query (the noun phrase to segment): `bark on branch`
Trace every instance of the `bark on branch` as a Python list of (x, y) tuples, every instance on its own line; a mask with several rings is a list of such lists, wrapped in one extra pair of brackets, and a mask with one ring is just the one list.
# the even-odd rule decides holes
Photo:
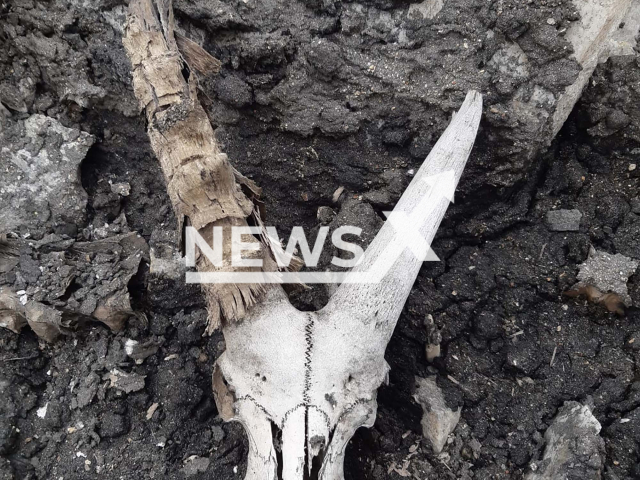
[[(214, 69), (216, 62), (206, 57), (192, 41), (176, 41), (173, 11), (170, 0), (132, 0), (123, 42), (132, 65), (134, 91), (147, 120), (147, 130), (151, 145), (161, 165), (167, 184), (167, 189), (181, 229), (186, 223), (195, 227), (204, 238), (211, 242), (212, 227), (219, 226), (228, 231), (230, 226), (246, 226), (248, 217), (258, 214), (250, 196), (257, 196), (260, 190), (251, 181), (240, 176), (230, 164), (226, 155), (220, 149), (208, 118), (197, 97), (197, 83), (193, 69), (185, 76), (184, 71), (189, 70), (179, 50), (179, 44), (188, 46), (184, 54), (193, 58), (196, 51), (195, 70)], [(259, 284), (203, 285), (209, 308), (209, 320), (208, 333), (219, 327), (223, 320), (238, 321), (269, 287)], [(221, 267), (214, 266), (202, 255), (197, 261), (198, 271), (256, 271), (261, 269), (232, 267), (229, 260)], [(276, 271), (278, 266), (264, 247), (259, 254), (263, 261), (263, 271)], [(224, 259), (230, 259), (230, 242), (224, 242)], [(246, 190), (235, 179), (239, 177)], [(255, 237), (249, 241), (260, 242)]]

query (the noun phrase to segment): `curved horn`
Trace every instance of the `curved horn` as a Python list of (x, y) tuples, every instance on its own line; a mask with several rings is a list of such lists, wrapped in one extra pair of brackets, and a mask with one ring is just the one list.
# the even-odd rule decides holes
[(380, 327), (384, 332), (384, 342), (387, 343), (424, 260), (437, 259), (429, 248), (459, 181), (474, 143), (482, 114), (482, 95), (475, 91), (470, 91), (461, 107), (424, 162), (384, 225), (357, 264), (321, 312), (328, 317), (335, 317), (334, 312), (343, 322), (373, 323), (380, 335)]

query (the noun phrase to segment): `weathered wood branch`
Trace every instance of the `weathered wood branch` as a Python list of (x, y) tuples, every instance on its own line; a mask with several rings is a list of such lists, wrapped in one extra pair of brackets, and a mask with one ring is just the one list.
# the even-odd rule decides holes
[[(188, 57), (193, 58), (193, 53), (198, 51), (193, 42), (181, 39), (176, 43), (173, 13), (170, 1), (135, 0), (130, 3), (130, 12), (123, 41), (132, 65), (134, 92), (147, 117), (147, 130), (151, 145), (161, 165), (167, 184), (167, 189), (181, 229), (186, 222), (196, 228), (202, 236), (210, 241), (214, 226), (228, 230), (233, 226), (246, 226), (248, 217), (254, 213), (254, 204), (236, 181), (236, 175), (225, 154), (221, 152), (209, 120), (197, 97), (197, 84), (193, 70), (186, 79), (183, 73), (186, 67), (179, 49), (179, 44), (187, 47)], [(209, 333), (220, 326), (223, 320), (234, 321), (243, 318), (246, 312), (268, 288), (260, 284), (203, 285), (209, 308)], [(251, 271), (257, 269), (232, 267), (229, 260), (221, 267), (214, 266), (202, 255), (197, 261), (198, 271)], [(215, 70), (215, 62), (200, 52), (196, 70)], [(262, 249), (263, 270), (272, 272), (277, 268), (267, 249)], [(230, 259), (230, 243), (225, 241), (225, 259)], [(257, 192), (255, 188), (249, 188), (254, 196)], [(260, 242), (255, 237), (249, 241)]]

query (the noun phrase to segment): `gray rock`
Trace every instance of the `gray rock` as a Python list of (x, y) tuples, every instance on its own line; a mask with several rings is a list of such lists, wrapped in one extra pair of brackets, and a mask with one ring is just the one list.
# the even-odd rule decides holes
[(220, 444), (224, 439), (225, 437), (225, 433), (223, 428), (219, 425), (214, 425), (211, 430), (213, 442), (216, 444)]
[(420, 19), (434, 19), (441, 10), (444, 5), (444, 0), (425, 0), (420, 3), (412, 3), (409, 7), (408, 12), (408, 16), (413, 18)]
[(154, 355), (158, 350), (163, 341), (160, 339), (156, 339), (152, 338), (144, 342), (139, 342), (132, 339), (127, 339), (125, 343), (125, 351), (128, 357), (132, 358), (137, 361), (142, 361), (150, 356)]
[(620, 130), (625, 127), (629, 124), (631, 120), (629, 116), (623, 112), (619, 110), (613, 110), (606, 118), (606, 126), (610, 129), (614, 131)]
[(0, 131), (0, 168), (2, 172), (0, 179), (0, 204), (4, 206), (0, 211), (0, 232), (18, 231), (24, 234), (52, 225), (67, 223), (83, 224), (88, 194), (83, 190), (79, 176), (80, 165), (89, 149), (94, 142), (94, 137), (87, 133), (65, 127), (56, 120), (47, 116), (36, 114), (23, 121), (19, 121)]
[(129, 183), (127, 182), (122, 182), (118, 183), (114, 183), (110, 185), (111, 190), (112, 192), (124, 197), (128, 197), (129, 196), (131, 191), (131, 187)]
[(487, 65), (494, 68), (502, 74), (515, 79), (527, 79), (530, 75), (530, 66), (526, 55), (517, 43), (507, 43), (504, 47), (497, 51)]
[(375, 206), (387, 206), (391, 203), (391, 199), (389, 193), (386, 189), (378, 189), (380, 190), (375, 190), (367, 192), (363, 195), (363, 199)]
[(110, 387), (115, 388), (124, 392), (127, 393), (135, 392), (143, 389), (145, 385), (145, 376), (142, 376), (135, 373), (126, 373), (117, 369), (113, 369), (107, 376), (110, 381)]
[(183, 469), (183, 471), (186, 477), (190, 477), (206, 471), (209, 467), (210, 461), (208, 458), (194, 456), (187, 459), (186, 463)]
[(590, 250), (588, 259), (584, 263), (579, 266), (579, 272), (577, 277), (580, 283), (593, 286), (602, 292), (613, 292), (619, 295), (627, 306), (631, 306), (632, 302), (627, 289), (627, 283), (630, 276), (634, 274), (640, 263), (621, 254), (612, 255), (602, 251), (597, 251), (592, 247)]
[(542, 462), (533, 462), (532, 467), (536, 470), (527, 474), (524, 480), (552, 480), (567, 479), (600, 480), (602, 476), (604, 453), (604, 441), (599, 435), (602, 426), (592, 414), (590, 408), (577, 402), (565, 402), (552, 424), (545, 433), (546, 446)]
[(72, 406), (76, 406), (81, 409), (90, 404), (98, 391), (100, 377), (96, 373), (92, 372), (83, 378), (80, 385), (76, 391), (76, 403)]
[(569, 210), (565, 209), (553, 210), (547, 213), (546, 219), (549, 226), (549, 230), (561, 232), (568, 231), (579, 231), (580, 222), (583, 214), (578, 210), (574, 209)]
[(24, 96), (17, 87), (7, 82), (2, 82), (0, 85), (0, 101), (9, 108), (18, 112), (26, 113), (28, 110)]
[(336, 214), (330, 207), (326, 206), (319, 206), (317, 213), (317, 218), (319, 222), (323, 225), (327, 225), (331, 223), (331, 221), (335, 218)]
[(442, 392), (436, 383), (434, 378), (430, 378), (424, 379), (416, 376), (417, 391), (413, 398), (423, 407), (423, 417), (421, 421), (423, 436), (429, 440), (432, 446), (433, 452), (437, 454), (441, 453), (450, 433), (452, 433), (460, 420), (461, 407), (454, 411), (448, 408)]

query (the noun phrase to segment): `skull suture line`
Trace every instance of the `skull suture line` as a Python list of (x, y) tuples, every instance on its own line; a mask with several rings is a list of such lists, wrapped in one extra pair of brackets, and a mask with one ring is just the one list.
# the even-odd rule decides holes
[[(351, 274), (367, 273), (380, 278), (378, 283), (342, 283), (326, 307), (318, 312), (302, 312), (292, 307), (281, 288), (273, 288), (263, 302), (252, 309), (243, 321), (223, 327), (227, 348), (218, 361), (219, 372), (233, 391), (235, 414), (231, 417), (245, 425), (250, 441), (250, 455), (246, 480), (277, 478), (276, 454), (273, 443), (272, 425), (282, 430), (282, 480), (303, 479), (304, 469), (318, 465), (320, 480), (343, 479), (343, 463), (346, 444), (359, 426), (372, 426), (376, 413), (376, 391), (385, 379), (389, 368), (384, 359), (385, 349), (422, 263), (400, 238), (401, 234), (387, 221)], [(482, 111), (481, 95), (470, 92), (461, 108), (394, 209), (394, 213), (403, 212), (416, 223), (423, 238), (429, 245), (444, 214), (473, 144)], [(424, 181), (435, 177), (439, 182)]]

